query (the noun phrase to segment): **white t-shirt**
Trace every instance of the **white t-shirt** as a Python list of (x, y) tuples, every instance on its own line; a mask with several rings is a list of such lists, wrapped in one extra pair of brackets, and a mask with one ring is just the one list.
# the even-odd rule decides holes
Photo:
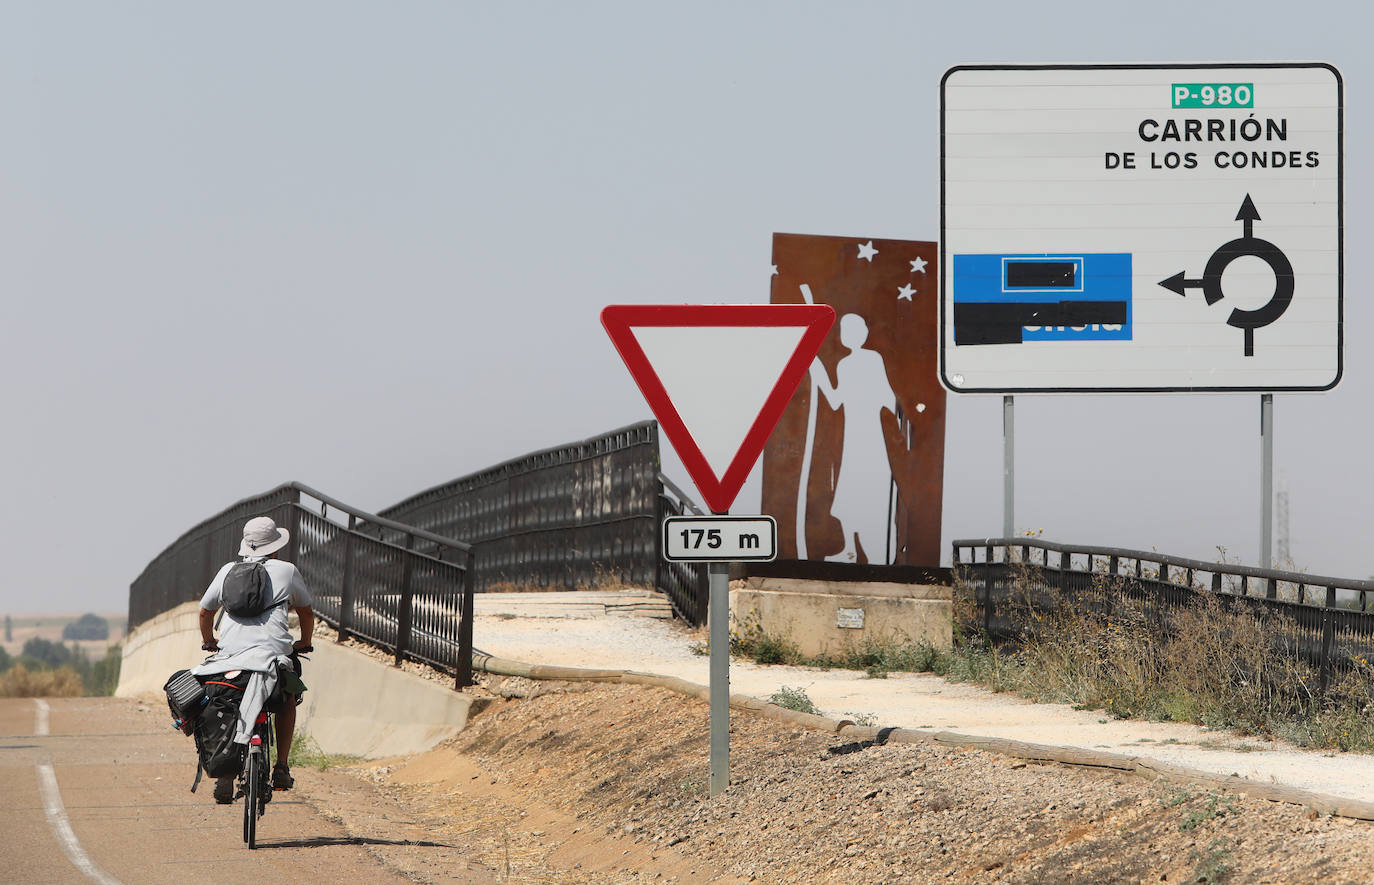
[[(264, 561), (273, 590), (272, 606), (256, 617), (248, 618), (236, 616), (226, 611), (219, 625), (219, 644), (222, 653), (233, 654), (249, 648), (264, 647), (278, 654), (289, 654), (292, 649), (293, 638), (289, 629), (289, 608), (311, 606), (311, 596), (298, 569), (292, 563), (258, 557), (249, 557), (242, 561)], [(202, 609), (213, 611), (221, 607), (224, 578), (235, 562), (225, 564), (215, 576), (200, 603)]]

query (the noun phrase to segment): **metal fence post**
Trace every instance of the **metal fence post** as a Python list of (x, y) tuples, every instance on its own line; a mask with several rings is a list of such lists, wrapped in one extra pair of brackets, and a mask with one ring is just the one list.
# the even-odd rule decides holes
[(410, 554), (414, 544), (414, 535), (406, 534), (406, 553), (403, 563), (402, 589), (398, 614), (395, 659), (395, 665), (399, 667), (404, 660), (410, 644), (413, 615), (413, 589), (412, 585), (413, 559)]
[(295, 494), (295, 499), (287, 503), (287, 516), (288, 530), (290, 534), (286, 552), (286, 559), (292, 563), (299, 565), (299, 561), (301, 549), (300, 540), (300, 516), (299, 493)]
[(1321, 614), (1322, 627), (1320, 689), (1322, 693), (1326, 692), (1330, 684), (1333, 671), (1333, 656), (1335, 625), (1334, 608), (1336, 600), (1336, 588), (1329, 585), (1326, 589), (1326, 604)]
[(660, 528), (664, 524), (666, 504), (661, 482), (658, 485), (658, 492), (655, 496), (654, 507), (655, 517), (654, 548), (654, 586), (658, 591), (671, 599), (671, 595), (665, 581), (664, 574), (665, 564), (662, 554), (662, 532)]
[[(983, 595), (984, 633), (987, 638), (991, 638), (991, 624), (994, 606), (993, 593), (994, 575), (993, 546), (987, 545), (985, 553), (983, 588)], [(973, 555), (976, 562), (976, 550)]]
[(472, 654), (473, 628), (475, 617), (474, 574), (475, 555), (472, 549), (468, 549), (465, 561), (462, 584), (461, 615), (459, 629), (459, 657), (457, 663), (456, 688), (460, 690), (473, 684), (472, 671)]
[(354, 547), (354, 534), (356, 526), (356, 517), (350, 513), (344, 540), (342, 576), (340, 592), (340, 606), (337, 641), (342, 642), (350, 637), (350, 629), (353, 623), (354, 595), (353, 589), (354, 575), (353, 553)]
[[(220, 557), (216, 556), (213, 546), (213, 535), (207, 533), (203, 548), (205, 567), (200, 574), (204, 579), (200, 586), (207, 589), (216, 572), (209, 569), (217, 569), (219, 565), (211, 565), (218, 562)], [(236, 549), (228, 551), (223, 557), (224, 561), (229, 561)]]

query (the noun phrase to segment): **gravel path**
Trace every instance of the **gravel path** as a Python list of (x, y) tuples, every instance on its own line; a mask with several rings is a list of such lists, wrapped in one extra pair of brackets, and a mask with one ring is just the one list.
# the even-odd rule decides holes
[[(1079, 711), (1063, 705), (1037, 704), (1006, 694), (995, 694), (967, 684), (951, 683), (930, 674), (893, 674), (885, 679), (867, 678), (862, 672), (758, 665), (736, 659), (731, 664), (731, 691), (766, 698), (784, 686), (801, 687), (826, 715), (838, 718), (871, 718), (871, 724), (1005, 738), (1033, 743), (1105, 750), (1347, 798), (1374, 802), (1374, 756), (1303, 750), (1286, 744), (1188, 725), (1107, 719), (1099, 711)], [(622, 593), (480, 594), (473, 643), (488, 654), (532, 663), (595, 668), (618, 668), (678, 677), (701, 684), (708, 684), (708, 658), (692, 650), (705, 644), (705, 631), (692, 631), (675, 622), (635, 616), (605, 614), (606, 608), (643, 592), (629, 590)]]

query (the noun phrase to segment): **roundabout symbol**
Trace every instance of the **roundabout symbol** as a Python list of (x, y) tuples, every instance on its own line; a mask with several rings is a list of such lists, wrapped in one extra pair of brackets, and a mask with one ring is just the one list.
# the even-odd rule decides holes
[(1244, 355), (1248, 357), (1254, 354), (1254, 330), (1271, 324), (1281, 317), (1291, 302), (1295, 286), (1292, 266), (1286, 255), (1274, 244), (1253, 235), (1253, 224), (1261, 218), (1251, 198), (1247, 193), (1235, 220), (1243, 222), (1243, 235), (1226, 243), (1216, 250), (1209, 259), (1201, 279), (1187, 279), (1183, 270), (1158, 284), (1185, 297), (1187, 288), (1201, 288), (1207, 304), (1212, 305), (1224, 297), (1221, 284), (1222, 275), (1229, 264), (1237, 258), (1251, 255), (1267, 262), (1275, 277), (1274, 292), (1267, 303), (1253, 310), (1234, 308), (1226, 322), (1244, 331)]

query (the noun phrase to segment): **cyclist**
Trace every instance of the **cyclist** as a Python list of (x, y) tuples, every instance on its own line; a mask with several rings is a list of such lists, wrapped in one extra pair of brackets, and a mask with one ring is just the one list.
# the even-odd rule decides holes
[[(256, 716), (275, 689), (281, 669), (285, 699), (276, 717), (276, 761), (272, 774), (272, 789), (287, 790), (295, 784), (288, 763), (300, 694), (306, 688), (300, 681), (301, 665), (294, 652), (311, 647), (314, 623), (310, 594), (297, 567), (277, 557), (289, 540), (289, 533), (264, 515), (246, 521), (239, 553), (243, 562), (263, 562), (271, 583), (272, 595), (267, 608), (255, 617), (237, 617), (226, 610), (221, 620), (219, 641), (214, 636), (215, 613), (221, 607), (224, 578), (235, 562), (226, 563), (219, 571), (200, 601), (199, 625), (205, 651), (217, 652), (191, 672), (200, 676), (239, 670), (252, 671), (241, 707), (237, 740), (246, 744)], [(212, 795), (219, 804), (233, 803), (235, 778), (229, 776), (218, 779)], [(293, 642), (289, 628), (288, 608), (298, 613), (301, 638)]]

